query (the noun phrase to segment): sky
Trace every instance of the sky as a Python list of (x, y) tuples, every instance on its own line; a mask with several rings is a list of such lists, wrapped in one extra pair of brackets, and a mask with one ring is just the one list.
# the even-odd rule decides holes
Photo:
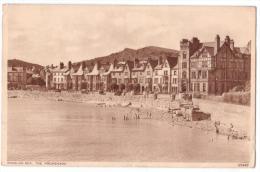
[(249, 40), (254, 40), (255, 34), (255, 9), (252, 7), (215, 7), (165, 6), (124, 6), (70, 5), (5, 5), (3, 13), (4, 49), (6, 59), (18, 59), (43, 65), (57, 64), (62, 61), (66, 64), (69, 60), (76, 62), (106, 55), (128, 48), (138, 49), (147, 46), (157, 46), (179, 50), (179, 46), (180, 40), (184, 38), (189, 39), (193, 37), (197, 37), (203, 42), (213, 41), (217, 33), (222, 41), (227, 34), (234, 40), (236, 46), (245, 46)]

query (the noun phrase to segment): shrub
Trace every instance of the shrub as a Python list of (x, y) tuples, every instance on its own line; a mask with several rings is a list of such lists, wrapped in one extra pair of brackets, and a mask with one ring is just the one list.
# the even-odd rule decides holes
[(193, 98), (201, 98), (202, 97), (200, 93), (196, 92), (194, 93), (193, 94)]
[(224, 102), (239, 104), (244, 105), (250, 105), (250, 92), (228, 92), (230, 93), (225, 93), (222, 95)]

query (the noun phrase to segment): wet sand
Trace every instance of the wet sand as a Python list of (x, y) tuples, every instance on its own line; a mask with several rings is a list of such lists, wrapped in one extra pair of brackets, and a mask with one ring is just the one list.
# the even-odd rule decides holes
[[(168, 119), (156, 114), (157, 109), (153, 109), (151, 119), (141, 115), (139, 120), (131, 118), (125, 121), (123, 117), (125, 113), (130, 113), (133, 108), (120, 106), (102, 107), (99, 105), (80, 102), (76, 102), (47, 100), (39, 97), (29, 98), (8, 98), (8, 161), (75, 161), (82, 162), (86, 161), (95, 162), (201, 162), (205, 163), (210, 162), (249, 162), (251, 153), (249, 147), (251, 141), (243, 140), (227, 140), (227, 137), (203, 130), (175, 125), (169, 125)], [(112, 117), (116, 118), (113, 121)]]
[[(147, 113), (152, 113), (153, 119), (161, 120), (166, 121), (169, 125), (173, 126), (177, 125), (191, 128), (195, 128), (211, 132), (216, 132), (215, 122), (219, 123), (218, 128), (219, 134), (227, 136), (235, 136), (229, 138), (234, 138), (245, 139), (250, 140), (251, 136), (250, 129), (251, 118), (250, 107), (246, 106), (229, 104), (228, 103), (214, 102), (207, 100), (195, 99), (193, 100), (194, 104), (199, 106), (202, 111), (211, 114), (211, 120), (195, 121), (188, 121), (182, 117), (177, 117), (167, 112), (169, 107), (175, 108), (179, 106), (179, 101), (169, 102), (169, 96), (163, 95), (158, 97), (160, 98), (154, 101), (151, 94), (149, 98), (144, 98), (144, 96), (133, 96), (129, 95), (123, 96), (115, 96), (109, 93), (105, 95), (100, 95), (96, 93), (90, 94), (84, 94), (73, 92), (63, 92), (59, 93), (55, 92), (24, 91), (9, 91), (8, 94), (9, 97), (15, 96), (19, 98), (40, 99), (44, 99), (58, 101), (76, 102), (87, 103), (92, 103), (98, 106), (105, 108), (115, 107), (136, 108), (140, 108), (142, 114), (141, 118), (146, 118)], [(134, 116), (135, 112), (133, 111), (130, 115)], [(230, 130), (232, 124), (233, 128)]]

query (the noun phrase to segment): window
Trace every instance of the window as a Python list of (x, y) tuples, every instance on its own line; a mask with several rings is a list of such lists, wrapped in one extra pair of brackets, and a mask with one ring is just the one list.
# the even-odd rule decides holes
[(202, 61), (202, 67), (208, 67), (207, 61)]
[(158, 78), (155, 78), (154, 80), (154, 84), (158, 84)]
[(225, 71), (222, 71), (221, 75), (222, 73), (222, 79), (225, 79)]
[(132, 75), (135, 76), (135, 72), (132, 72)]
[(206, 83), (203, 83), (203, 92), (207, 91), (206, 90)]
[(11, 75), (12, 74), (8, 73), (8, 81), (11, 81)]
[(192, 73), (192, 79), (196, 79), (196, 72), (194, 70)]
[(177, 84), (177, 78), (173, 78), (173, 84)]
[(140, 78), (139, 81), (139, 83), (143, 83), (143, 78)]
[(63, 82), (63, 78), (61, 78), (61, 82)]
[(199, 69), (198, 74), (198, 78), (201, 78), (201, 71)]
[(182, 79), (183, 77), (185, 79), (187, 76), (186, 71), (183, 71), (182, 75)]
[(125, 76), (129, 75), (128, 74), (128, 72), (125, 72)]
[(204, 58), (208, 57), (208, 54), (205, 50), (202, 54), (203, 59)]
[(168, 75), (168, 71), (164, 71), (164, 75), (167, 76)]
[(200, 91), (200, 83), (197, 83), (197, 91)]
[(118, 83), (120, 84), (121, 83), (121, 79), (118, 79)]
[(121, 76), (121, 73), (119, 73), (119, 76)]
[(140, 72), (140, 77), (142, 74), (142, 72)]
[(150, 71), (147, 71), (147, 75), (150, 75)]
[(196, 68), (196, 62), (191, 62), (190, 65), (191, 68)]
[(222, 64), (222, 68), (225, 68), (226, 64), (225, 66), (225, 61), (223, 61)]
[(203, 79), (207, 78), (207, 71), (202, 71), (202, 77)]
[(175, 69), (174, 71), (174, 75), (177, 75), (177, 71)]
[(183, 62), (182, 64), (182, 68), (187, 68), (187, 62)]
[(158, 75), (158, 71), (156, 69), (155, 73), (156, 77)]
[(186, 59), (187, 54), (184, 52), (183, 55), (183, 59)]
[(193, 83), (191, 83), (190, 86), (190, 90), (193, 91)]

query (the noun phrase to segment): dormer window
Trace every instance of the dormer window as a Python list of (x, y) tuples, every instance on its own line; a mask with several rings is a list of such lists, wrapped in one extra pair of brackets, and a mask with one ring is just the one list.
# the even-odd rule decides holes
[(184, 52), (183, 55), (183, 59), (186, 59), (187, 54)]

